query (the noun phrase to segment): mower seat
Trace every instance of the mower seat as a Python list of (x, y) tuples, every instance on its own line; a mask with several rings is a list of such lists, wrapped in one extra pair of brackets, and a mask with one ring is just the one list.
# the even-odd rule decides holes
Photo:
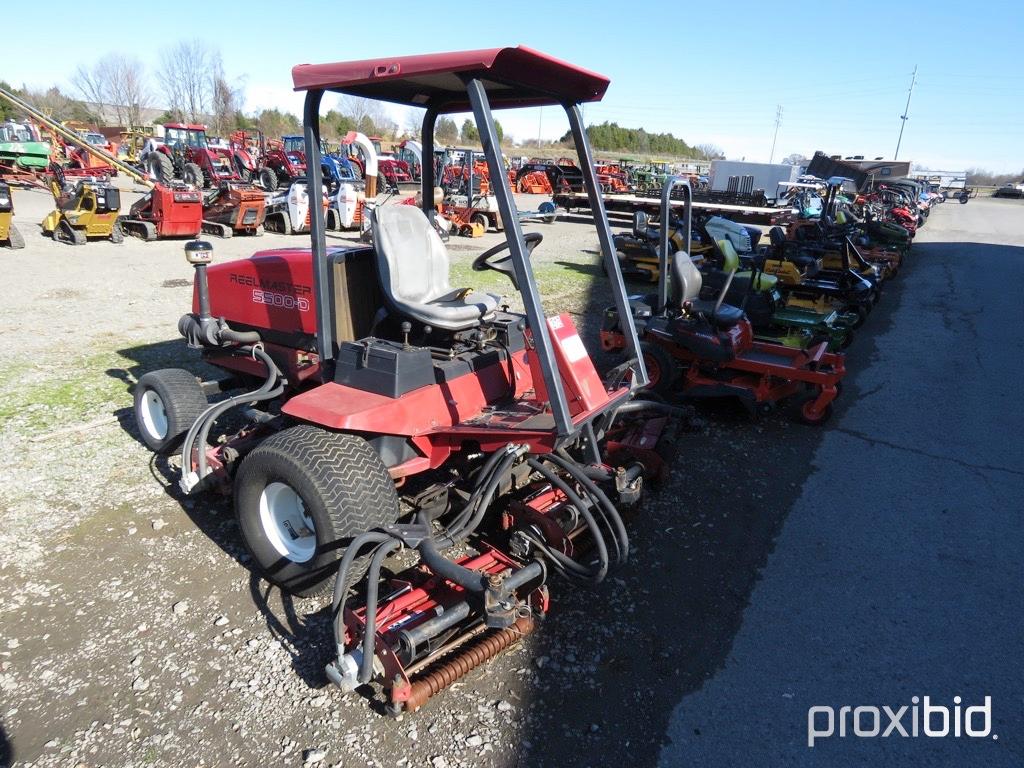
[(741, 309), (724, 303), (716, 308), (716, 301), (699, 299), (702, 283), (702, 275), (685, 251), (681, 250), (672, 255), (671, 272), (673, 295), (673, 308), (686, 310), (690, 313), (699, 315), (719, 329), (726, 329), (735, 325), (743, 319), (744, 314)]
[(393, 205), (378, 207), (370, 217), (382, 289), (389, 308), (406, 317), (432, 327), (452, 331), (460, 331), (478, 327), (481, 320), (491, 317), (500, 303), (501, 297), (467, 288), (452, 289), (449, 282), (450, 263), (446, 249), (437, 231), (421, 210), (413, 206)]
[(656, 243), (660, 238), (660, 227), (651, 227), (649, 224), (649, 215), (643, 211), (635, 211), (633, 219), (633, 235), (639, 239)]
[(789, 261), (796, 265), (803, 272), (812, 275), (818, 272), (818, 261), (815, 257), (802, 252), (802, 247), (800, 243), (789, 241), (781, 227), (773, 226), (769, 232), (769, 239), (775, 251), (775, 258), (780, 260)]

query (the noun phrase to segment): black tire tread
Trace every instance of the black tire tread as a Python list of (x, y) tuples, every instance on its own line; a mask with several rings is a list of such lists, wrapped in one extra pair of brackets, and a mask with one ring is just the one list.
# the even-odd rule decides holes
[[(394, 483), (379, 456), (366, 441), (355, 435), (331, 432), (311, 425), (299, 425), (281, 431), (263, 441), (245, 460), (236, 479), (236, 499), (238, 484), (246, 482), (247, 468), (252, 469), (256, 463), (271, 455), (291, 465), (309, 479), (323, 502), (333, 530), (329, 534), (332, 540), (353, 537), (365, 532), (398, 521), (399, 503)], [(306, 597), (321, 595), (333, 589), (333, 568), (328, 578), (299, 589), (289, 588), (293, 593)], [(355, 561), (349, 576), (349, 583), (355, 583), (366, 573), (370, 559), (364, 556)], [(344, 549), (340, 548), (335, 552), (339, 561)]]
[(147, 168), (156, 178), (157, 182), (166, 182), (173, 178), (174, 173), (172, 160), (165, 154), (158, 151), (153, 151), (146, 159)]
[(150, 388), (156, 389), (161, 396), (168, 413), (168, 434), (162, 446), (156, 446), (148, 442), (141, 425), (137, 425), (142, 441), (155, 452), (165, 454), (174, 450), (186, 432), (209, 405), (207, 398), (194, 374), (184, 369), (173, 368), (150, 371), (141, 377), (135, 387), (133, 410), (138, 420), (138, 405), (145, 389)]

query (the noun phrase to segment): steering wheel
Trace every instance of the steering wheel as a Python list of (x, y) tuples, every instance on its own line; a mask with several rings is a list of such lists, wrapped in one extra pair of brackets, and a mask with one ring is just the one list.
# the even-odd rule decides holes
[[(510, 279), (517, 290), (520, 289), (513, 269), (511, 255), (507, 254), (497, 259), (493, 258), (509, 248), (509, 242), (507, 241), (482, 252), (472, 263), (472, 270), (479, 271), (494, 270), (504, 274)], [(539, 232), (529, 232), (524, 235), (524, 242), (526, 246), (528, 256), (532, 255), (533, 250), (542, 242), (544, 236)]]

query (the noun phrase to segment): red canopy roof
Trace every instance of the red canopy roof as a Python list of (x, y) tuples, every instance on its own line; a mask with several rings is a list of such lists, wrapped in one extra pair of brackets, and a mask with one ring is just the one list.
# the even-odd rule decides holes
[(398, 57), (314, 65), (304, 64), (293, 67), (292, 73), (295, 90), (333, 90), (411, 106), (434, 107), (440, 112), (458, 112), (471, 110), (462, 77), (475, 77), (483, 82), (492, 108), (510, 108), (599, 101), (610, 83), (606, 77), (572, 65), (523, 46), (515, 47)]

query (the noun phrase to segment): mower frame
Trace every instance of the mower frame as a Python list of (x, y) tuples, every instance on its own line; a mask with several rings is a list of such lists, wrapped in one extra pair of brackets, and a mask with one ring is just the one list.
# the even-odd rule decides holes
[[(559, 441), (576, 435), (596, 417), (622, 404), (648, 381), (622, 275), (614, 249), (613, 240), (579, 103), (601, 97), (608, 80), (580, 71), (595, 82), (579, 82), (579, 94), (572, 97), (541, 85), (539, 76), (530, 96), (501, 99), (502, 71), (517, 65), (541, 69), (555, 60), (522, 46), (515, 48), (470, 52), (450, 61), (432, 61), (441, 57), (424, 56), (352, 63), (342, 71), (332, 71), (333, 65), (299, 65), (292, 70), (297, 90), (305, 90), (304, 132), (309, 153), (307, 160), (308, 188), (319, 189), (323, 181), (320, 163), (320, 104), (326, 90), (425, 108), (421, 139), (423, 157), (434, 157), (434, 125), (441, 114), (464, 112), (469, 105), (475, 118), (509, 248), (513, 269), (518, 283)], [(496, 91), (499, 109), (555, 105), (565, 109), (576, 148), (616, 306), (620, 313), (632, 375), (627, 389), (575, 423), (570, 413), (547, 322), (516, 207), (503, 162), (485, 79)], [(317, 298), (316, 324), (320, 374), (324, 381), (330, 381), (334, 350), (324, 211), (317, 205), (310, 211), (314, 291)], [(388, 89), (388, 82), (418, 75), (420, 69), (425, 77), (443, 71), (459, 78), (469, 102), (455, 91), (424, 86), (423, 93), (397, 94), (411, 86), (404, 79), (392, 93)], [(434, 164), (423, 163), (421, 182), (423, 209), (428, 214), (433, 210)], [(600, 93), (584, 91), (597, 83)], [(522, 62), (503, 62), (502, 54)]]

